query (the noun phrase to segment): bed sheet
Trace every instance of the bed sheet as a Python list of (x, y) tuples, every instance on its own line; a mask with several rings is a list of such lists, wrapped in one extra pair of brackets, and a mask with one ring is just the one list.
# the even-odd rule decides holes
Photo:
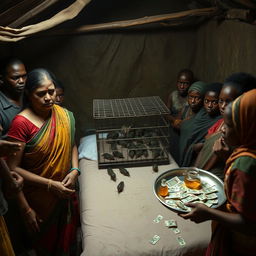
[[(174, 161), (169, 165), (159, 166), (159, 172), (155, 174), (150, 166), (146, 167), (126, 168), (130, 173), (130, 177), (123, 176), (117, 169), (113, 169), (117, 175), (117, 182), (112, 181), (108, 175), (106, 169), (99, 170), (97, 166), (97, 161), (82, 159), (80, 161), (81, 175), (79, 176), (81, 221), (83, 238), (83, 249), (82, 256), (154, 256), (160, 255), (163, 256), (190, 256), (194, 255), (197, 256), (204, 255), (205, 250), (209, 242), (211, 233), (210, 221), (199, 224), (196, 224), (180, 217), (174, 212), (162, 205), (153, 194), (153, 184), (157, 176), (164, 171), (178, 167)], [(178, 227), (181, 232), (177, 235), (171, 230), (164, 226), (164, 220), (173, 219), (177, 221)], [(116, 187), (120, 181), (124, 181), (125, 185), (123, 193), (118, 194)], [(148, 242), (154, 235), (159, 235), (160, 239), (154, 246)], [(183, 237), (186, 243), (186, 246), (180, 246), (177, 240), (178, 235)], [(165, 218), (159, 223), (154, 223), (153, 221), (160, 214)]]

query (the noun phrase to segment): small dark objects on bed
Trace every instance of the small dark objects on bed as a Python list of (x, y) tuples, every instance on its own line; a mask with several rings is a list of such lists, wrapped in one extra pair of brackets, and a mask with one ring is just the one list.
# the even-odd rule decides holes
[(124, 187), (124, 182), (122, 181), (118, 184), (117, 189), (118, 193), (121, 193), (123, 191)]
[(108, 175), (110, 176), (111, 180), (116, 181), (116, 175), (113, 170), (113, 169), (109, 167), (107, 170)]
[(130, 173), (126, 170), (128, 169), (123, 168), (119, 168), (121, 174), (122, 174), (126, 176), (130, 176)]

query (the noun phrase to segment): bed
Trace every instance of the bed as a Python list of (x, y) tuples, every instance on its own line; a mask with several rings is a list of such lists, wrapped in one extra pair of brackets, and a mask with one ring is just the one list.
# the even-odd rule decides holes
[[(178, 167), (172, 158), (169, 165), (159, 166), (158, 173), (153, 172), (152, 167), (142, 167), (126, 168), (130, 173), (130, 177), (125, 176), (115, 169), (117, 176), (117, 182), (112, 181), (108, 175), (106, 169), (98, 169), (97, 160), (91, 160), (84, 158), (80, 155), (80, 161), (81, 175), (79, 176), (81, 221), (83, 250), (81, 256), (130, 256), (169, 255), (173, 256), (184, 255), (193, 255), (197, 256), (204, 255), (205, 250), (210, 239), (211, 231), (211, 226), (209, 221), (201, 224), (196, 224), (188, 220), (185, 220), (172, 211), (162, 205), (153, 194), (153, 184), (157, 176), (164, 171)], [(175, 234), (172, 230), (165, 227), (164, 220), (175, 219), (181, 234)], [(117, 186), (120, 181), (124, 181), (125, 185), (123, 193), (117, 194)], [(155, 235), (159, 235), (160, 239), (154, 246), (148, 242)], [(186, 243), (186, 246), (181, 246), (176, 239), (179, 236), (183, 237)], [(153, 221), (159, 214), (165, 218), (158, 223)]]

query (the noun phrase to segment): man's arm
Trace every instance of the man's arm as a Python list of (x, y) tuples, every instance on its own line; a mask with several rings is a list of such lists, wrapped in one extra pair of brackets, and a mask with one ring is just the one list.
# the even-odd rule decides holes
[(10, 172), (9, 168), (6, 163), (4, 159), (0, 158), (0, 175), (4, 182), (4, 186), (5, 194), (9, 197), (16, 196), (19, 191), (21, 191), (21, 190), (23, 186), (23, 179), (20, 175), (16, 174), (18, 173)]

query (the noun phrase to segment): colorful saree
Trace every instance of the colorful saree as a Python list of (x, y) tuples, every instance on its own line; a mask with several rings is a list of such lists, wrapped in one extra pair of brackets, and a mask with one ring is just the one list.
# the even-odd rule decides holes
[[(72, 113), (61, 107), (54, 105), (51, 117), (31, 140), (26, 145), (22, 162), (21, 167), (31, 172), (41, 176), (47, 178), (57, 181), (62, 181), (67, 174), (71, 166), (71, 160), (72, 150), (74, 143), (74, 118)], [(73, 244), (76, 240), (76, 232), (79, 222), (78, 205), (75, 197), (68, 199), (61, 199), (51, 192), (43, 188), (29, 184), (25, 184), (24, 193), (29, 204), (36, 212), (43, 221), (40, 227), (40, 233), (33, 237), (32, 247), (37, 251), (38, 255), (56, 255), (60, 256), (73, 255), (71, 254)]]
[[(256, 183), (256, 138), (255, 134), (256, 126), (255, 118), (256, 114), (256, 90), (251, 90), (236, 99), (232, 105), (232, 119), (236, 133), (240, 141), (240, 146), (236, 148), (229, 158), (226, 163), (225, 182), (225, 191), (227, 198), (226, 211), (234, 213), (239, 213), (246, 219), (251, 222), (256, 223), (256, 195), (255, 191)], [(241, 256), (251, 256), (255, 255), (256, 249), (256, 236), (234, 231), (223, 226), (216, 222), (213, 222), (213, 231), (212, 238), (207, 251), (207, 256), (220, 256), (224, 255)]]

